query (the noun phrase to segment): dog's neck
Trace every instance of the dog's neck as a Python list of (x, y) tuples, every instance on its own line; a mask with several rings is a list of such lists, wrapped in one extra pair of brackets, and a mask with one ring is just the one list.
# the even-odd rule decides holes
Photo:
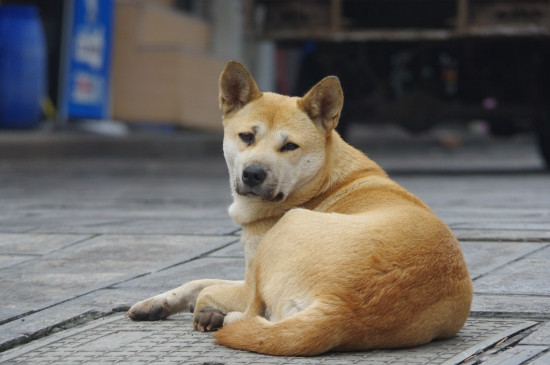
[(317, 201), (325, 196), (338, 189), (352, 179), (368, 175), (387, 176), (380, 166), (370, 159), (362, 152), (353, 147), (347, 143), (340, 137), (338, 133), (334, 131), (327, 142), (327, 151), (326, 162), (324, 166), (324, 171), (320, 171), (319, 176), (325, 177), (320, 184), (316, 194), (309, 199), (308, 208), (313, 209), (312, 201)]

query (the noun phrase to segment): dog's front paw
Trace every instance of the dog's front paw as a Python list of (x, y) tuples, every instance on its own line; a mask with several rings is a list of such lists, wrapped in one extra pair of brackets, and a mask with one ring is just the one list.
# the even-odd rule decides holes
[(194, 317), (194, 328), (202, 332), (211, 331), (215, 331), (223, 326), (225, 314), (221, 311), (217, 309), (210, 307), (203, 307), (197, 312)]
[(165, 300), (160, 300), (153, 298), (151, 298), (146, 300), (138, 302), (131, 306), (129, 310), (126, 312), (126, 316), (134, 320), (143, 320), (152, 321), (161, 320), (167, 318), (170, 314), (168, 302), (164, 299)]

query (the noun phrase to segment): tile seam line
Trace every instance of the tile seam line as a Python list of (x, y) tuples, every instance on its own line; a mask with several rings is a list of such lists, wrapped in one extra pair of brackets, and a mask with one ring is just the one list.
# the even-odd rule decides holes
[(201, 237), (223, 237), (235, 235), (240, 229), (234, 230), (216, 234), (217, 233), (153, 233), (133, 232), (111, 233), (107, 232), (99, 233), (94, 233), (94, 234), (87, 232), (82, 233), (76, 232), (65, 231), (61, 232), (45, 231), (39, 231), (27, 232), (26, 234), (30, 233), (39, 235), (41, 234), (50, 235), (54, 234), (69, 235), (75, 235), (79, 234), (83, 235), (106, 236), (140, 236), (144, 237), (151, 236), (172, 236)]
[(550, 315), (543, 313), (515, 312), (487, 311), (489, 312), (475, 311), (471, 311), (468, 318), (477, 319), (481, 318), (485, 319), (500, 320), (516, 320), (542, 322), (548, 322), (550, 319)]
[(484, 340), (462, 352), (444, 362), (442, 365), (446, 365), (457, 364), (463, 363), (466, 359), (473, 355), (479, 354), (495, 345), (500, 340), (505, 337), (511, 337), (532, 327), (538, 324), (539, 322), (532, 321), (518, 320), (518, 321), (522, 322), (498, 333), (498, 335), (493, 336), (497, 340), (492, 340), (491, 338)]
[[(43, 258), (49, 257), (50, 255), (59, 253), (74, 247), (78, 245), (101, 236), (101, 234), (81, 234), (87, 236), (83, 238), (65, 246), (58, 248), (44, 254), (39, 254), (33, 255), (33, 257), (28, 260), (8, 266), (9, 267), (0, 268), (0, 271), (13, 268), (19, 266), (23, 266), (34, 262)], [(20, 235), (27, 235), (30, 233), (23, 233)], [(69, 236), (73, 234), (65, 234)]]
[(550, 243), (550, 238), (528, 238), (524, 239), (518, 238), (515, 239), (507, 238), (487, 237), (483, 238), (468, 237), (464, 238), (458, 238), (460, 242), (495, 242), (510, 243), (514, 242), (521, 243), (531, 243), (546, 244)]
[[(498, 229), (494, 228), (488, 228), (468, 227), (467, 225), (471, 224), (471, 221), (463, 221), (465, 222), (453, 223), (448, 223), (449, 227), (454, 231), (460, 231), (464, 232), (469, 231), (474, 231), (497, 232), (542, 232), (546, 233), (549, 230), (543, 229), (513, 228), (502, 228)], [(483, 222), (488, 224), (497, 223), (501, 223), (505, 224), (510, 222), (496, 222)], [(545, 221), (540, 223), (534, 223), (537, 224), (545, 224)]]
[(161, 272), (181, 265), (207, 257), (214, 253), (219, 251), (230, 246), (231, 245), (240, 242), (240, 237), (239, 237), (219, 247), (215, 248), (200, 255), (192, 258), (183, 262), (173, 264), (157, 270), (149, 274), (149, 275), (157, 272)]
[(528, 256), (539, 252), (549, 247), (550, 247), (550, 243), (544, 243), (542, 247), (539, 247), (525, 254), (505, 263), (501, 265), (497, 266), (489, 271), (478, 276), (475, 279), (471, 280), (475, 283), (477, 281), (486, 277), (503, 268), (520, 261), (520, 260), (524, 259)]
[(550, 294), (546, 294), (526, 293), (499, 293), (480, 291), (474, 291), (474, 295), (496, 296), (501, 297), (529, 297), (546, 298), (550, 298)]

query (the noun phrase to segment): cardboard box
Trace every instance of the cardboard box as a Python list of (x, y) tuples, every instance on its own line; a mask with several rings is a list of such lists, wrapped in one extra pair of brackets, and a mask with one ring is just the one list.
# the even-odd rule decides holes
[(207, 53), (210, 48), (210, 27), (203, 21), (168, 8), (154, 7), (145, 7), (141, 13), (141, 18), (138, 30), (139, 44), (141, 47), (148, 46), (171, 46), (188, 48), (201, 51)]
[(218, 79), (226, 61), (214, 57), (207, 52), (209, 39), (209, 26), (201, 21), (168, 9), (142, 2), (118, 0), (116, 10), (113, 69), (113, 118), (128, 122), (169, 123), (190, 127), (212, 130), (222, 130), (222, 125), (218, 102)]

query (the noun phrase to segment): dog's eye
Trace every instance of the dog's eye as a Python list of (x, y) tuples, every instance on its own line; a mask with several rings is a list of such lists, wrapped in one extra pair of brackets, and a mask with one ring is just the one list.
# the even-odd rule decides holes
[(253, 144), (254, 143), (255, 135), (252, 133), (240, 133), (239, 136), (240, 139), (245, 143), (249, 145)]
[(283, 152), (288, 151), (292, 151), (297, 149), (300, 147), (297, 144), (289, 142), (282, 146), (281, 150), (279, 151)]

